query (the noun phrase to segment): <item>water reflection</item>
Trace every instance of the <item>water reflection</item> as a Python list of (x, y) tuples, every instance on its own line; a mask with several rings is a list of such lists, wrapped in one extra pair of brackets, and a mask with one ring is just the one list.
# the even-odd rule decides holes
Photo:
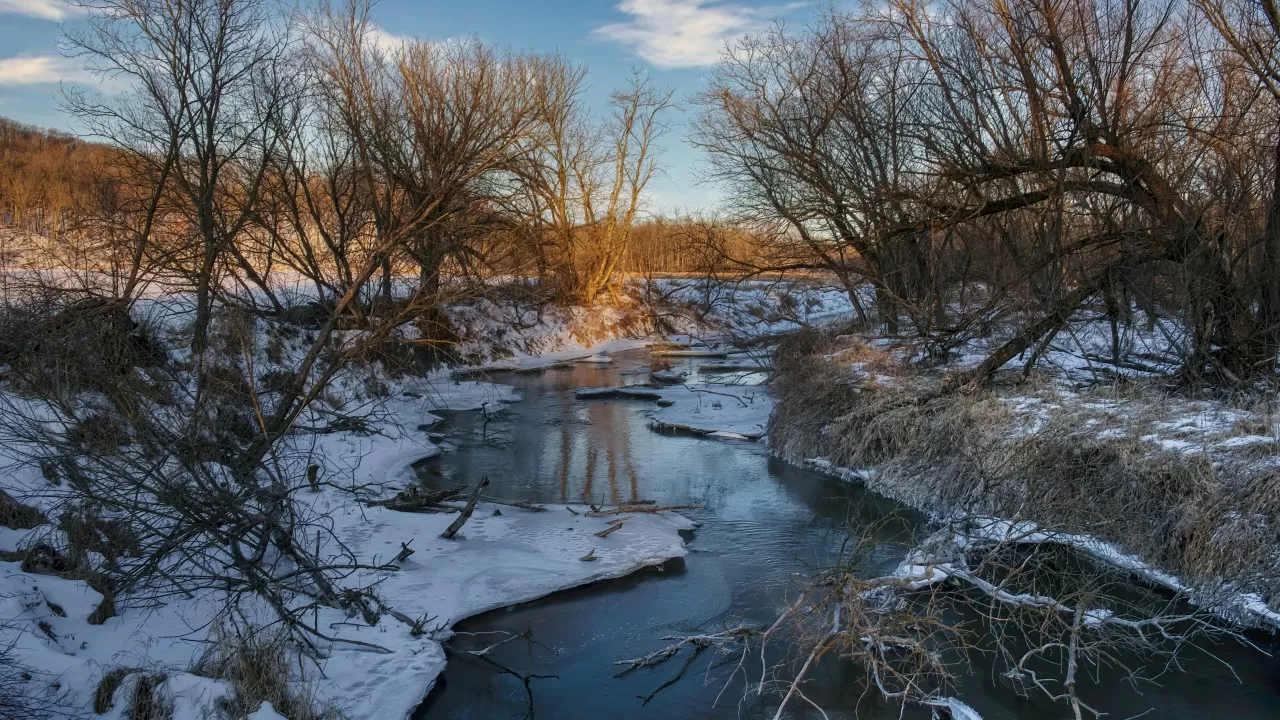
[[(643, 700), (677, 673), (679, 662), (614, 678), (616, 660), (641, 656), (665, 645), (662, 636), (717, 630), (743, 621), (768, 625), (784, 605), (798, 574), (836, 562), (843, 555), (846, 526), (876, 526), (878, 542), (863, 560), (867, 573), (890, 570), (901, 558), (914, 515), (881, 498), (775, 460), (758, 445), (655, 433), (647, 427), (648, 402), (627, 400), (577, 401), (572, 389), (643, 381), (649, 362), (643, 353), (616, 355), (613, 367), (583, 366), (532, 376), (508, 374), (498, 379), (519, 386), (527, 399), (485, 424), (473, 414), (452, 415), (441, 428), (460, 449), (425, 463), (419, 470), (427, 484), (463, 484), (487, 474), (497, 495), (516, 501), (609, 503), (642, 499), (675, 504), (704, 504), (707, 509), (689, 514), (701, 523), (686, 561), (663, 572), (649, 571), (475, 618), (459, 625), (461, 631), (529, 630), (535, 642), (506, 644), (490, 657), (517, 672), (557, 676), (531, 682), (536, 717), (593, 720), (600, 718), (771, 718), (776, 699), (743, 698), (743, 674), (734, 674), (737, 658), (703, 653), (681, 680), (647, 701)], [(1114, 679), (1088, 689), (1117, 718), (1152, 711), (1145, 717), (1198, 718), (1217, 708), (1221, 716), (1248, 720), (1280, 717), (1277, 662), (1259, 654), (1225, 646), (1217, 651), (1233, 668), (1201, 657), (1190, 662), (1195, 674), (1166, 676), (1166, 686), (1146, 685), (1138, 692)], [(528, 697), (522, 680), (473, 657), (455, 653), (444, 676), (445, 684), (418, 712), (419, 719), (505, 718), (525, 715)], [(820, 667), (806, 693), (825, 708), (829, 718), (898, 718), (899, 707), (866, 699), (862, 671), (845, 663), (829, 662)], [(990, 720), (1058, 720), (1065, 708), (1018, 698), (1000, 686), (988, 666), (962, 679), (961, 696)], [(822, 717), (817, 712), (797, 707), (791, 717)], [(929, 718), (928, 711), (908, 710), (900, 717)]]

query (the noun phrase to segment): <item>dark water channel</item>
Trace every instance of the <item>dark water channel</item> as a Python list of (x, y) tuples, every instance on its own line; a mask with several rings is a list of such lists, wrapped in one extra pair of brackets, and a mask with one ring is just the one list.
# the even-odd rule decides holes
[[(650, 361), (645, 351), (615, 354), (613, 365), (577, 365), (536, 374), (502, 373), (493, 380), (519, 387), (525, 399), (488, 421), (473, 412), (451, 415), (437, 429), (454, 448), (418, 468), (424, 483), (433, 486), (466, 484), (488, 475), (495, 495), (514, 500), (608, 504), (637, 500), (706, 506), (687, 515), (700, 523), (684, 561), (476, 617), (457, 625), (463, 634), (500, 630), (531, 631), (534, 642), (510, 642), (490, 655), (504, 667), (547, 677), (530, 680), (533, 717), (561, 719), (698, 718), (772, 718), (777, 698), (744, 700), (740, 674), (715, 702), (736, 662), (707, 651), (696, 659), (681, 679), (644, 702), (644, 698), (679, 673), (685, 657), (615, 679), (615, 660), (640, 656), (667, 645), (662, 636), (716, 631), (740, 621), (772, 623), (800, 574), (840, 558), (847, 524), (869, 525), (888, 516), (900, 517), (880, 530), (879, 543), (863, 561), (868, 573), (889, 571), (903, 558), (905, 532), (919, 519), (900, 506), (851, 486), (775, 460), (757, 443), (713, 440), (651, 431), (644, 412), (653, 406), (638, 400), (575, 400), (573, 389), (645, 382)], [(1280, 661), (1254, 651), (1226, 644), (1214, 650), (1221, 662), (1197, 654), (1185, 658), (1192, 670), (1136, 687), (1114, 680), (1084, 689), (1085, 697), (1113, 718), (1280, 718)], [(452, 652), (446, 673), (414, 717), (427, 720), (526, 717), (531, 696), (519, 678), (464, 653)], [(930, 713), (876, 702), (866, 693), (861, 671), (832, 662), (823, 666), (805, 691), (833, 718), (928, 718)], [(1067, 718), (1067, 707), (1017, 698), (979, 665), (956, 693), (988, 720)], [(455, 638), (457, 646), (484, 647), (494, 635)], [(787, 717), (819, 718), (818, 710), (793, 703)]]

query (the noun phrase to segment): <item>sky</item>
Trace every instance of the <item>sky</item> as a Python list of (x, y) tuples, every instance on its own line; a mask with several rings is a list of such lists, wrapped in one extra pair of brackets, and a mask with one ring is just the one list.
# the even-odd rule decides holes
[[(633, 67), (647, 72), (657, 86), (673, 89), (682, 109), (670, 115), (670, 131), (662, 142), (664, 172), (648, 188), (650, 211), (667, 214), (712, 209), (720, 196), (715, 188), (696, 181), (700, 154), (687, 140), (693, 98), (701, 88), (725, 44), (746, 33), (759, 31), (776, 19), (802, 23), (814, 5), (786, 0), (382, 0), (373, 10), (374, 21), (387, 33), (433, 40), (472, 36), (499, 47), (540, 52), (555, 52), (589, 67), (587, 101), (603, 109), (613, 88), (625, 83)], [(60, 109), (60, 88), (67, 83), (98, 83), (73, 60), (58, 53), (62, 30), (80, 25), (78, 11), (61, 0), (0, 0), (0, 114), (18, 121), (75, 132), (75, 120)]]

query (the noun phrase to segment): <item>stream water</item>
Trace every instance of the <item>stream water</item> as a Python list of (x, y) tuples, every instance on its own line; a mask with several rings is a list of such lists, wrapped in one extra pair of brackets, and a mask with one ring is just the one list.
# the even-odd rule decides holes
[[(877, 543), (863, 561), (867, 573), (889, 571), (903, 558), (905, 533), (919, 517), (902, 507), (861, 489), (773, 459), (761, 445), (650, 430), (645, 413), (652, 405), (638, 400), (576, 400), (574, 389), (646, 382), (650, 361), (646, 351), (615, 354), (611, 366), (581, 364), (536, 374), (504, 373), (493, 379), (519, 387), (525, 399), (488, 420), (472, 412), (451, 415), (435, 430), (445, 434), (450, 451), (417, 467), (423, 483), (433, 487), (467, 484), (487, 475), (495, 495), (512, 500), (609, 504), (637, 500), (703, 505), (706, 509), (685, 513), (700, 523), (684, 561), (475, 617), (459, 624), (454, 647), (482, 648), (498, 636), (482, 634), (498, 630), (529, 631), (533, 641), (508, 642), (490, 653), (495, 664), (452, 651), (447, 669), (415, 716), (418, 720), (527, 717), (593, 720), (601, 718), (772, 718), (778, 698), (744, 697), (741, 673), (725, 686), (737, 660), (702, 652), (675, 683), (651, 693), (680, 674), (686, 656), (616, 678), (615, 660), (640, 656), (669, 644), (662, 637), (718, 630), (741, 621), (771, 624), (800, 575), (840, 558), (848, 526), (878, 524)], [(1195, 651), (1184, 658), (1189, 671), (1137, 686), (1104, 678), (1081, 692), (1110, 718), (1280, 718), (1280, 646), (1261, 638), (1271, 656), (1233, 644), (1212, 648), (1217, 660)], [(832, 718), (928, 718), (930, 713), (875, 701), (866, 691), (861, 670), (835, 662), (823, 664), (805, 692)], [(979, 664), (961, 683), (957, 694), (988, 720), (1066, 718), (1066, 706), (1016, 697)], [(799, 703), (788, 707), (788, 718), (824, 717), (817, 710)], [(541, 676), (526, 683), (497, 666)]]

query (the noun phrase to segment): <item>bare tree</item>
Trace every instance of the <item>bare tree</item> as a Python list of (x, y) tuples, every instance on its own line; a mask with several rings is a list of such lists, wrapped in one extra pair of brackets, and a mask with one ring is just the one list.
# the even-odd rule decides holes
[[(1280, 6), (1273, 0), (1196, 0), (1196, 5), (1233, 53), (1235, 58), (1254, 75), (1271, 99), (1270, 108), (1273, 118), (1280, 106)], [(1271, 198), (1262, 241), (1263, 259), (1259, 272), (1261, 278), (1258, 302), (1265, 343), (1264, 360), (1274, 369), (1280, 349), (1280, 129), (1272, 128), (1275, 138), (1272, 164)]]
[[(1067, 326), (1084, 304), (1100, 299), (1112, 323), (1114, 352), (1119, 354), (1119, 323), (1129, 321), (1129, 297), (1136, 295), (1152, 322), (1156, 275), (1179, 288), (1161, 299), (1180, 310), (1189, 338), (1182, 346), (1185, 377), (1238, 382), (1275, 373), (1260, 289), (1271, 284), (1266, 251), (1259, 266), (1244, 261), (1259, 244), (1254, 229), (1258, 168), (1275, 166), (1252, 153), (1260, 136), (1274, 146), (1249, 81), (1221, 55), (1202, 52), (1185, 3), (1166, 3), (891, 3), (854, 12), (827, 11), (813, 27), (796, 33), (778, 27), (728, 50), (702, 103), (697, 142), (711, 154), (711, 177), (727, 184), (740, 219), (770, 229), (771, 252), (742, 265), (745, 273), (818, 272), (833, 278), (856, 300), (862, 286), (875, 291), (877, 312), (889, 333), (899, 332), (897, 316), (905, 310), (915, 333), (933, 341), (933, 354), (944, 353), (999, 321), (1012, 329), (969, 380), (973, 384)], [(1265, 10), (1255, 11), (1254, 46), (1270, 52)], [(981, 302), (965, 301), (972, 285), (981, 285)], [(1030, 309), (1012, 299), (1032, 298)]]
[[(151, 188), (137, 231), (136, 258), (125, 296), (135, 290), (142, 257), (149, 252), (164, 253), (169, 268), (190, 278), (196, 293), (192, 349), (199, 355), (206, 347), (221, 261), (232, 262), (274, 300), (250, 262), (239, 253), (237, 243), (258, 201), (269, 154), (275, 142), (273, 118), (279, 107), (277, 72), (289, 40), (266, 0), (198, 1), (169, 5), (142, 0), (88, 0), (80, 5), (89, 17), (88, 29), (67, 34), (68, 48), (101, 75), (123, 79), (131, 89), (117, 101), (103, 101), (83, 92), (69, 95), (69, 108), (94, 133), (123, 148)], [(165, 225), (164, 243), (156, 247), (157, 225)]]
[(657, 171), (656, 143), (665, 129), (663, 117), (672, 107), (672, 92), (655, 89), (650, 80), (635, 72), (628, 87), (612, 94), (610, 122), (601, 127), (592, 123), (580, 101), (584, 70), (560, 63), (544, 64), (538, 102), (539, 132), (532, 137), (522, 182), (526, 184), (531, 221), (539, 233), (550, 237), (547, 249), (552, 253), (561, 293), (571, 300), (590, 306), (603, 291), (617, 296), (616, 275), (626, 255), (648, 183)]

